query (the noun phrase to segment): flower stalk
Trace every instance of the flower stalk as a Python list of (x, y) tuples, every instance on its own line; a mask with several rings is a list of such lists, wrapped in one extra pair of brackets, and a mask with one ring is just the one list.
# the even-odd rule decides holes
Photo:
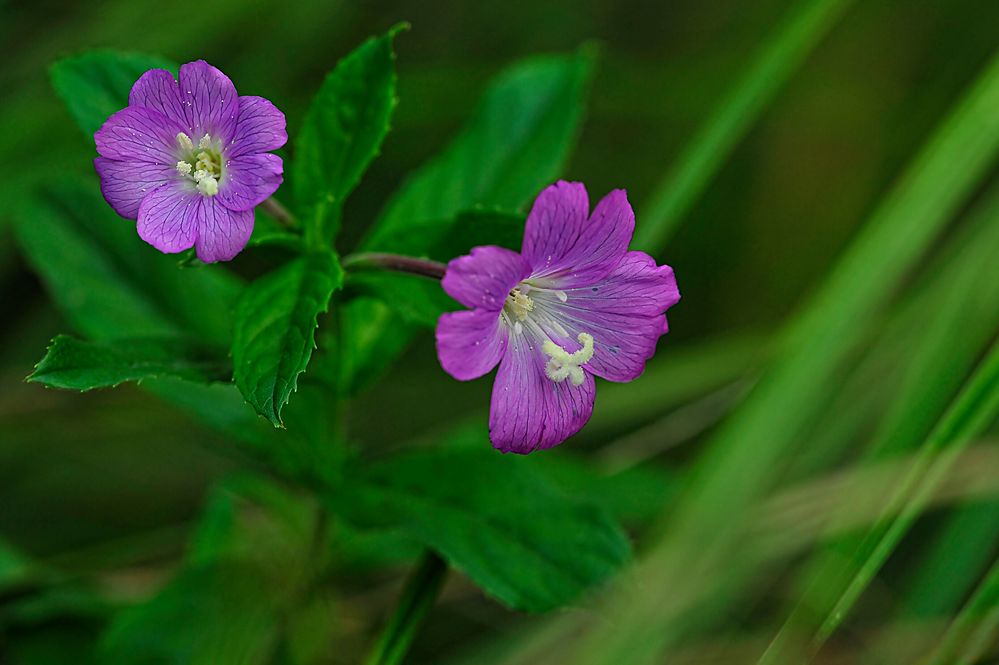
[(419, 275), (439, 280), (443, 278), (447, 268), (445, 264), (430, 260), (389, 253), (367, 252), (349, 255), (342, 260), (342, 265), (345, 270), (352, 271), (358, 271), (368, 269), (376, 269), (389, 270)]
[(444, 583), (448, 570), (448, 565), (440, 556), (431, 551), (427, 551), (409, 577), (395, 611), (382, 632), (374, 648), (366, 661), (366, 665), (397, 665), (403, 661), (426, 615), (435, 603)]

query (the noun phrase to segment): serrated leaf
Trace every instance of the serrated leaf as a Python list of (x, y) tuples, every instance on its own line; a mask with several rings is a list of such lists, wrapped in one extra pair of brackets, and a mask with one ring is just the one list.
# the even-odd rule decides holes
[(490, 449), (476, 450), (423, 450), (368, 464), (358, 463), (345, 474), (346, 483), (329, 494), (331, 507), (356, 524), (364, 526), (401, 526), (426, 545), (435, 550), (494, 597), (513, 608), (538, 612), (553, 609), (576, 599), (588, 589), (605, 580), (629, 559), (629, 543), (619, 526), (601, 506), (562, 495), (530, 467), (530, 460), (503, 456)]
[(142, 241), (136, 233), (134, 223), (117, 216), (101, 197), (96, 182), (85, 184), (65, 184), (52, 187), (15, 214), (15, 231), (25, 257), (42, 279), (57, 307), (79, 333), (93, 339), (109, 339), (192, 335), (209, 343), (227, 344), (230, 338), (232, 306), (243, 284), (237, 277), (218, 268), (178, 270), (176, 256), (162, 254)]
[(86, 135), (92, 136), (113, 113), (127, 106), (129, 91), (137, 79), (147, 70), (157, 68), (167, 69), (176, 73), (178, 65), (160, 57), (146, 54), (110, 51), (93, 51), (60, 60), (51, 66), (52, 85), (69, 110), (77, 124)]
[(326, 311), (333, 292), (342, 285), (343, 274), (336, 257), (327, 251), (308, 254), (257, 280), (246, 289), (236, 307), (232, 353), (234, 365), (234, 381), (246, 400), (275, 426), (282, 426), (281, 410), (296, 387), (297, 378), (306, 368), (315, 346), (314, 337), (319, 314)]
[(403, 26), (396, 26), (383, 36), (369, 39), (342, 60), (327, 76), (309, 108), (302, 128), (295, 142), (295, 158), (291, 168), (295, 199), (306, 226), (306, 235), (324, 245), (336, 232), (343, 202), (358, 183), (364, 171), (377, 154), (388, 129), (392, 112), (396, 104), (393, 39)]
[(591, 72), (593, 59), (588, 50), (573, 55), (535, 57), (518, 62), (500, 74), (489, 87), (475, 112), (461, 133), (444, 152), (414, 173), (390, 201), (364, 244), (365, 249), (421, 253), (425, 248), (398, 241), (395, 236), (414, 225), (453, 219), (458, 213), (480, 206), (491, 206), (508, 210), (520, 210), (543, 188), (559, 176), (576, 136), (582, 114), (582, 98)]
[(54, 338), (45, 355), (27, 380), (52, 387), (84, 391), (96, 388), (112, 387), (124, 382), (167, 376), (203, 382), (228, 379), (228, 364), (223, 354), (210, 352), (200, 345), (178, 339), (125, 339), (112, 342), (87, 342), (63, 334)]

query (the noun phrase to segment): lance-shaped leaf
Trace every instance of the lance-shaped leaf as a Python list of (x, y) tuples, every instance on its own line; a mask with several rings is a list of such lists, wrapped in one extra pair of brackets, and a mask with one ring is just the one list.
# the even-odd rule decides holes
[(125, 382), (157, 377), (173, 377), (204, 382), (228, 379), (227, 362), (223, 354), (215, 353), (189, 341), (176, 339), (125, 339), (112, 342), (87, 342), (63, 334), (54, 338), (45, 355), (27, 380), (52, 387), (84, 391), (96, 388), (113, 387)]
[(346, 57), (328, 75), (309, 108), (302, 128), (295, 142), (295, 159), (292, 165), (292, 181), (296, 201), (310, 237), (324, 244), (337, 230), (342, 203), (358, 183), (364, 171), (377, 154), (389, 127), (390, 118), (397, 101), (395, 94), (396, 79), (392, 44), (394, 37), (406, 25), (400, 24), (381, 37), (369, 39)]
[(494, 597), (514, 608), (529, 611), (546, 611), (568, 603), (615, 572), (629, 557), (629, 544), (618, 524), (601, 506), (564, 495), (530, 467), (532, 461), (500, 455), (490, 450), (423, 450), (368, 464), (358, 464), (345, 474), (346, 484), (329, 492), (330, 506), (359, 526), (401, 526), (427, 546), (435, 550)]
[(419, 252), (427, 249), (414, 243), (408, 234), (404, 242), (395, 237), (413, 226), (435, 221), (448, 222), (461, 212), (482, 205), (518, 211), (543, 188), (559, 176), (576, 137), (582, 113), (582, 100), (592, 67), (592, 57), (587, 50), (574, 55), (538, 57), (521, 61), (499, 75), (487, 90), (477, 109), (462, 132), (444, 152), (417, 171), (390, 201), (364, 245), (368, 249)]
[(248, 287), (237, 304), (232, 349), (235, 383), (245, 398), (258, 412), (277, 426), (282, 426), (280, 411), (296, 388), (297, 378), (306, 368), (315, 346), (314, 337), (319, 314), (327, 310), (332, 293), (342, 285), (343, 274), (335, 256), (327, 250), (308, 254), (259, 279)]

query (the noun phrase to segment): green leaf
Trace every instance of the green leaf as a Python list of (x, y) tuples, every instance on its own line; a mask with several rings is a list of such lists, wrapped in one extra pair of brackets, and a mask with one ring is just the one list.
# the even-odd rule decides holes
[(314, 337), (319, 314), (326, 311), (333, 292), (342, 285), (343, 274), (335, 256), (326, 250), (298, 258), (251, 284), (240, 299), (236, 309), (232, 350), (235, 383), (249, 403), (275, 426), (282, 426), (281, 410), (296, 388), (298, 375), (305, 371), (315, 346)]
[(177, 576), (148, 601), (119, 613), (105, 636), (105, 655), (114, 663), (194, 663), (213, 665), (271, 663), (281, 649), (285, 630), (292, 630), (305, 608), (324, 609), (327, 622), (331, 621), (328, 604), (313, 605), (320, 593), (314, 589), (315, 580), (324, 567), (324, 551), (319, 545), (324, 534), (317, 501), (257, 475), (243, 474), (225, 479), (213, 491), (193, 536), (190, 550)]
[(379, 152), (381, 143), (388, 132), (391, 115), (396, 105), (393, 38), (405, 25), (401, 23), (379, 38), (371, 38), (338, 63), (335, 69), (329, 73), (306, 114), (303, 126), (295, 142), (295, 159), (292, 164), (292, 181), (296, 203), (306, 226), (306, 235), (324, 246), (336, 233), (343, 202), (359, 182), (364, 171)]
[(404, 322), (431, 328), (435, 326), (438, 318), (444, 312), (456, 309), (459, 305), (444, 292), (439, 281), (416, 275), (402, 273), (371, 271), (349, 273), (344, 286), (349, 295), (371, 296), (380, 300), (401, 316)]
[(565, 496), (530, 468), (530, 460), (503, 456), (491, 450), (423, 450), (368, 464), (359, 463), (345, 474), (345, 485), (331, 490), (330, 502), (333, 509), (358, 525), (383, 527), (400, 525), (427, 546), (435, 550), (494, 597), (513, 608), (530, 611), (546, 611), (568, 603), (615, 572), (629, 558), (629, 543), (617, 523), (600, 506)]
[(53, 339), (44, 357), (27, 380), (52, 387), (84, 391), (96, 388), (113, 387), (125, 382), (163, 376), (168, 376), (204, 382), (227, 379), (227, 363), (224, 358), (206, 351), (203, 347), (175, 339), (127, 339), (110, 342), (86, 342), (62, 334)]
[(269, 662), (279, 640), (279, 616), (265, 586), (259, 583), (259, 570), (251, 562), (227, 561), (216, 564), (184, 569), (157, 595), (148, 602), (122, 611), (116, 617), (104, 638), (105, 661), (129, 665), (165, 665), (182, 663), (192, 665), (262, 665)]
[(593, 56), (588, 49), (574, 55), (537, 57), (517, 63), (499, 75), (489, 87), (475, 112), (461, 133), (444, 152), (415, 172), (389, 202), (364, 245), (365, 249), (419, 253), (429, 248), (408, 234), (403, 241), (395, 237), (415, 225), (452, 220), (458, 213), (482, 205), (517, 211), (559, 176), (576, 137), (582, 114), (582, 101), (592, 68)]
[(15, 231), (28, 262), (40, 276), (60, 311), (81, 334), (94, 339), (143, 338), (162, 336), (194, 336), (210, 344), (229, 344), (232, 306), (242, 285), (238, 278), (218, 267), (179, 270), (176, 256), (162, 254), (142, 241), (135, 232), (135, 223), (118, 217), (102, 198), (95, 181), (85, 185), (67, 184), (51, 188), (15, 214)]
[(146, 54), (109, 51), (93, 51), (58, 61), (52, 65), (50, 73), (53, 87), (66, 105), (77, 124), (86, 135), (92, 136), (110, 116), (128, 105), (128, 94), (136, 80), (147, 70), (158, 68), (168, 69), (176, 74), (177, 65), (163, 58)]
[(476, 209), (460, 212), (450, 221), (434, 221), (411, 225), (397, 234), (395, 241), (401, 245), (425, 248), (424, 254), (429, 258), (445, 262), (458, 256), (466, 254), (475, 246), (496, 245), (519, 251), (521, 247), (525, 224), (525, 215), (518, 213), (481, 207)]

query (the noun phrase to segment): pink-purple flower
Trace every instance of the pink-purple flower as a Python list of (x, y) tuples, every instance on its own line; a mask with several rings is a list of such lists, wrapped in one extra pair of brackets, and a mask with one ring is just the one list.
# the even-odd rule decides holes
[(658, 338), (669, 330), (665, 313), (680, 297), (672, 269), (642, 252), (628, 250), (636, 219), (623, 189), (607, 194), (590, 215), (587, 191), (581, 183), (559, 182), (541, 191), (528, 217), (521, 253), (495, 246), (475, 247), (470, 254), (450, 261), (441, 285), (448, 294), (470, 309), (441, 315), (436, 332), (438, 357), (444, 370), (458, 380), (470, 380), (484, 375), (500, 364), (492, 392), (489, 426), (491, 442), (499, 450), (523, 454), (557, 445), (580, 430), (591, 416), (595, 397), (594, 375), (615, 382), (628, 382), (642, 374), (646, 360), (653, 356)]
[(95, 162), (105, 200), (123, 217), (136, 220), (139, 237), (163, 252), (174, 253), (195, 247), (198, 258), (206, 262), (230, 260), (244, 248), (253, 230), (253, 208), (271, 195), (282, 182), (282, 158), (269, 153), (287, 143), (284, 115), (268, 99), (252, 96), (238, 96), (233, 84), (223, 72), (201, 60), (180, 66), (178, 81), (167, 70), (155, 69), (145, 72), (131, 88), (128, 107), (112, 115), (94, 135), (99, 156)]

